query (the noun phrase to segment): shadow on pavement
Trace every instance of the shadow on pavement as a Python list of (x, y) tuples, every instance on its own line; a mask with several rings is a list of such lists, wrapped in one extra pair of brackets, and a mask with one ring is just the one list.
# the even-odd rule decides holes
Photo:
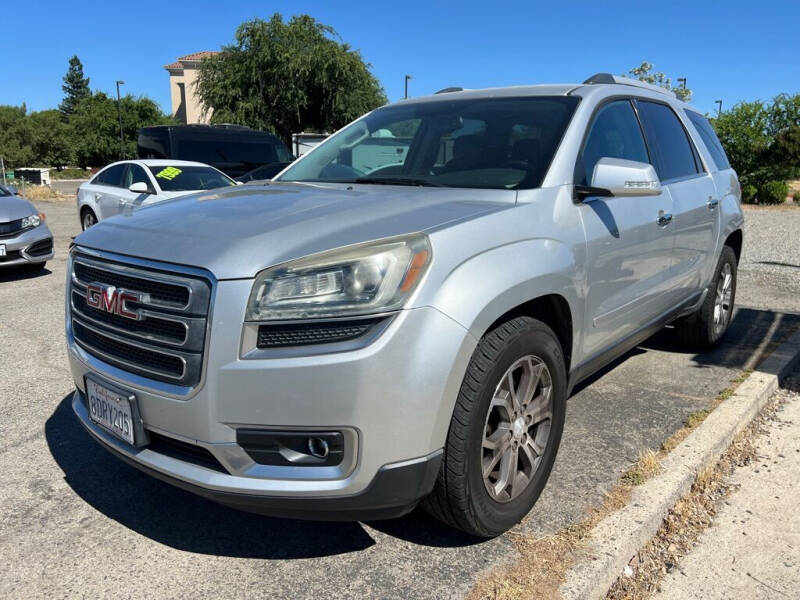
[(0, 283), (18, 281), (43, 277), (52, 273), (53, 272), (46, 268), (40, 268), (34, 269), (23, 266), (14, 266), (0, 269)]
[[(72, 411), (70, 394), (63, 398), (45, 425), (45, 435), (51, 453), (64, 474), (66, 483), (85, 501), (101, 513), (140, 534), (173, 548), (196, 553), (244, 558), (285, 559), (322, 557), (364, 550), (376, 543), (360, 523), (319, 522), (272, 518), (238, 511), (211, 502), (152, 478), (127, 465), (106, 451), (85, 432)], [(390, 535), (419, 544), (444, 547), (468, 545), (481, 541), (445, 527), (419, 510), (403, 518), (391, 521), (370, 522), (371, 526)]]

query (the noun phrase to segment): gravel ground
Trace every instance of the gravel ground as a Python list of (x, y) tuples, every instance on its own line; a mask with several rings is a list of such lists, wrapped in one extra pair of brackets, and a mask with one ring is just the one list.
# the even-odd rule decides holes
[(767, 306), (774, 310), (800, 312), (800, 207), (776, 208), (754, 208), (745, 207), (745, 220), (744, 248), (739, 267), (740, 282), (737, 294), (737, 303), (741, 305), (758, 306)]
[[(60, 203), (40, 203), (56, 236), (56, 257), (38, 277), (0, 273), (0, 336), (4, 352), (0, 361), (0, 539), (0, 597), (180, 597), (210, 595), (233, 597), (463, 597), (483, 571), (518, 556), (507, 535), (488, 542), (467, 538), (441, 526), (418, 510), (401, 520), (375, 523), (326, 524), (263, 518), (226, 509), (144, 476), (107, 454), (80, 428), (68, 403), (73, 386), (66, 363), (63, 331), (65, 256), (70, 239), (79, 229), (73, 200)], [(695, 354), (679, 346), (666, 329), (614, 363), (580, 388), (569, 401), (564, 437), (551, 479), (535, 509), (516, 530), (540, 535), (553, 532), (583, 517), (586, 506), (597, 504), (644, 448), (655, 448), (681, 425), (690, 413), (707, 408), (717, 394), (771, 342), (797, 329), (800, 316), (779, 311), (800, 311), (798, 283), (767, 270), (757, 257), (740, 280), (737, 312), (724, 343), (711, 353)], [(748, 211), (746, 244), (760, 244), (762, 232), (770, 233), (771, 213)], [(800, 264), (799, 251), (787, 263)], [(790, 217), (800, 225), (800, 211)]]

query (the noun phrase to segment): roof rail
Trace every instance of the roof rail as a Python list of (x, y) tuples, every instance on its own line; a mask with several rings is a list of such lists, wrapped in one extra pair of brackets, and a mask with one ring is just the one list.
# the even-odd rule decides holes
[(597, 73), (586, 80), (582, 83), (590, 85), (593, 84), (612, 84), (625, 85), (637, 87), (664, 94), (672, 97), (676, 97), (672, 91), (656, 85), (620, 76), (616, 76), (609, 73)]
[(434, 93), (436, 94), (440, 94), (447, 93), (464, 91), (464, 87), (446, 87)]

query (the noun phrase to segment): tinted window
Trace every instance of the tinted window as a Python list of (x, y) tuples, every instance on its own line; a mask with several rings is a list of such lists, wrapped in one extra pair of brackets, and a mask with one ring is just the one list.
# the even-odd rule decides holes
[(191, 166), (181, 166), (176, 167), (170, 166), (152, 166), (148, 167), (163, 191), (182, 191), (205, 190), (232, 186), (236, 183), (225, 175), (216, 170), (209, 167)]
[(4, 186), (0, 185), (0, 196), (10, 196), (12, 195), (10, 191), (5, 188)]
[(95, 178), (94, 183), (107, 186), (120, 187), (123, 175), (126, 169), (126, 164), (118, 164), (106, 169)]
[(705, 117), (693, 111), (687, 110), (686, 114), (697, 130), (702, 140), (709, 152), (716, 166), (717, 170), (724, 170), (730, 168), (729, 162), (722, 146), (716, 134), (711, 125)]
[(151, 183), (143, 168), (134, 164), (130, 164), (124, 176), (123, 187), (128, 188), (134, 183), (143, 182), (149, 187), (151, 187)]
[(145, 159), (163, 159), (170, 158), (169, 153), (169, 135), (167, 129), (143, 129), (138, 138), (137, 157)]
[(646, 134), (649, 148), (654, 154), (654, 164), (659, 178), (663, 181), (693, 175), (699, 172), (687, 134), (678, 118), (671, 108), (663, 104), (644, 101), (638, 101), (639, 108)]
[(583, 185), (588, 185), (598, 160), (604, 157), (618, 158), (649, 163), (648, 153), (639, 124), (630, 102), (625, 100), (610, 103), (602, 107), (597, 113), (588, 134), (584, 147), (576, 179)]
[(316, 147), (302, 160), (290, 167), (279, 179), (285, 181), (319, 181), (349, 183), (377, 183), (496, 189), (522, 189), (540, 186), (557, 147), (579, 100), (575, 97), (543, 97), (445, 100), (400, 104), (376, 110), (348, 126)]
[(193, 139), (180, 139), (177, 143), (176, 156), (172, 157), (177, 159), (201, 162), (212, 164), (239, 164), (251, 167), (274, 162), (280, 162), (281, 158), (285, 161), (289, 155), (279, 157), (276, 145), (260, 140), (254, 141), (213, 140)]

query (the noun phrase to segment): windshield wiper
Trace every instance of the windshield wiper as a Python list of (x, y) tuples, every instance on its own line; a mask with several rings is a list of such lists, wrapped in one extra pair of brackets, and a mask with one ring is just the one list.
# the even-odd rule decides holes
[(355, 179), (355, 183), (362, 184), (395, 185), (431, 187), (443, 187), (442, 184), (423, 179), (403, 178), (380, 178), (363, 177)]

